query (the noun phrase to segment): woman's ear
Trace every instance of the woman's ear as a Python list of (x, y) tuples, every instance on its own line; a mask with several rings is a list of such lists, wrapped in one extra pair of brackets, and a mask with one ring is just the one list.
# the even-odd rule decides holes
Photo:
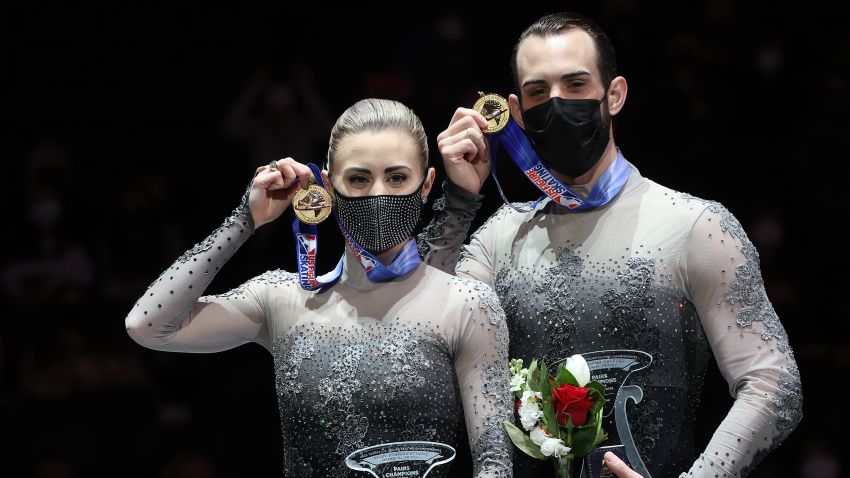
[(426, 172), (426, 177), (423, 184), (422, 194), (423, 204), (426, 200), (434, 184), (435, 178), (436, 177), (435, 168), (429, 167)]
[(333, 199), (334, 197), (334, 193), (333, 186), (330, 180), (327, 170), (322, 170), (321, 173), (322, 178), (324, 185), (325, 190), (330, 194)]

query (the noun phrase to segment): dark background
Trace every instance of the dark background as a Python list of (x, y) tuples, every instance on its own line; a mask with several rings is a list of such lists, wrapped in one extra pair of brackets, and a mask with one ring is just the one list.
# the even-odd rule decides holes
[[(847, 4), (705, 1), (684, 5), (626, 0), (563, 2), (555, 8), (522, 3), (513, 7), (421, 8), (415, 4), (394, 4), (377, 9), (336, 9), (310, 4), (314, 13), (298, 13), (284, 2), (262, 7), (212, 6), (214, 2), (134, 8), (117, 2), (99, 6), (60, 7), (41, 3), (0, 6), (0, 147), (4, 212), (0, 336), (0, 477), (221, 477), (274, 476), (280, 473), (280, 434), (271, 358), (260, 346), (245, 346), (225, 353), (202, 355), (155, 353), (133, 344), (124, 331), (123, 318), (148, 284), (180, 254), (217, 227), (238, 202), (256, 166), (298, 150), (301, 161), (323, 162), (330, 124), (349, 104), (368, 95), (402, 100), (420, 114), (432, 143), (431, 162), (443, 177), (434, 140), (458, 106), (471, 106), (478, 90), (510, 93), (509, 54), (521, 30), (544, 13), (567, 9), (590, 15), (609, 33), (618, 51), (620, 72), (630, 82), (628, 101), (616, 124), (617, 143), (642, 174), (666, 186), (723, 203), (737, 216), (760, 251), (766, 288), (790, 336), (802, 374), (805, 399), (805, 420), (784, 444), (768, 458), (753, 476), (822, 477), (847, 475), (845, 404), (850, 356), (848, 317), (839, 287), (846, 281), (845, 202), (839, 199), (846, 153), (850, 27)], [(269, 268), (293, 269), (293, 246), (286, 220), (260, 229), (207, 290), (220, 293)], [(732, 402), (723, 381), (714, 369), (706, 379), (697, 443), (704, 445)], [(323, 227), (321, 265), (323, 272), (333, 266), (341, 247), (332, 227)], [(506, 163), (503, 182), (513, 200), (528, 200), (533, 194)], [(275, 105), (279, 133), (263, 134), (265, 105)], [(490, 181), (480, 222), (501, 204)]]

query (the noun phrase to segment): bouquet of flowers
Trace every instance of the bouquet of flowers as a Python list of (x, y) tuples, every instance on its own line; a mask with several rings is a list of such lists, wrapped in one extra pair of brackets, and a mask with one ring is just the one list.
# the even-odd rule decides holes
[(570, 478), (573, 460), (590, 454), (598, 444), (608, 437), (601, 427), (603, 407), (605, 403), (603, 384), (590, 380), (590, 371), (584, 358), (580, 355), (573, 355), (557, 368), (555, 375), (551, 377), (544, 361), (535, 360), (525, 369), (521, 358), (510, 361), (511, 389), (518, 397), (516, 408), (523, 430), (508, 421), (503, 422), (512, 442), (524, 453), (541, 460), (553, 459), (557, 478)]

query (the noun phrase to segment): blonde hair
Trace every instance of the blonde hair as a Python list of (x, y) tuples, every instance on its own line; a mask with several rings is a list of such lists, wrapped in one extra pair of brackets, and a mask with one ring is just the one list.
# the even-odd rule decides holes
[(408, 133), (413, 138), (419, 152), (423, 170), (427, 169), (429, 153), (427, 139), (422, 123), (416, 114), (409, 108), (403, 104), (393, 100), (369, 98), (358, 101), (343, 112), (334, 125), (330, 136), (326, 168), (330, 174), (332, 170), (332, 163), (342, 140), (348, 136), (368, 131), (375, 132), (391, 129), (397, 129)]

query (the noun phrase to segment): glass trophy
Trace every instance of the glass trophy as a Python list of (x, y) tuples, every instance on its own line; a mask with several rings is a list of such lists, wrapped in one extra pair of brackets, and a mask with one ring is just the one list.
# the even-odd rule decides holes
[(442, 443), (422, 441), (409, 441), (380, 444), (360, 449), (350, 454), (346, 459), (346, 465), (353, 470), (367, 472), (377, 478), (425, 478), (431, 470), (440, 465), (450, 462), (455, 458), (456, 452), (454, 448)]
[(613, 453), (630, 466), (631, 464), (622, 445), (614, 445), (610, 446), (600, 446), (588, 455), (584, 457), (580, 477), (589, 478), (617, 478), (607, 467), (604, 462), (604, 454), (609, 451)]
[(639, 386), (626, 384), (628, 377), (635, 372), (649, 367), (654, 359), (646, 352), (634, 350), (605, 350), (581, 354), (587, 362), (591, 375), (591, 380), (598, 382), (604, 386), (606, 403), (603, 412), (603, 427), (609, 438), (600, 446), (584, 458), (581, 474), (581, 478), (598, 478), (614, 475), (604, 466), (603, 457), (605, 452), (611, 451), (637, 472), (645, 478), (651, 478), (638, 452), (627, 419), (626, 408), (629, 400), (637, 404), (643, 399), (643, 391)]

